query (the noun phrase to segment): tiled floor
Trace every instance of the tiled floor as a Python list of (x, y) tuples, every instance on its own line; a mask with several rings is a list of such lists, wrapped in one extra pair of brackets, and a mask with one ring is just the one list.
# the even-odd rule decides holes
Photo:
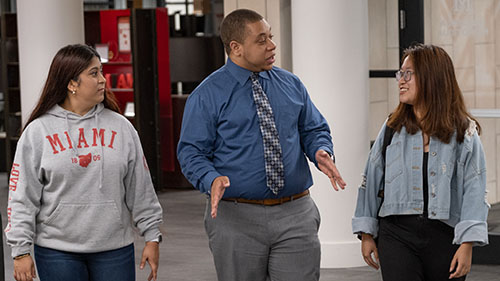
[[(216, 275), (203, 226), (203, 217), (205, 197), (195, 190), (170, 190), (159, 194), (160, 201), (164, 209), (164, 218), (165, 222), (161, 229), (166, 238), (161, 245), (159, 280), (164, 281), (216, 281)], [(344, 269), (321, 269), (321, 281), (377, 281), (381, 280), (379, 272), (375, 271), (368, 267), (359, 267)], [(473, 265), (472, 270), (467, 279), (469, 281), (481, 281), (500, 280), (500, 266)], [(0, 209), (3, 221), (5, 226), (7, 193), (6, 174), (0, 174)], [(12, 260), (10, 256), (10, 249), (4, 245), (6, 280), (12, 280)], [(142, 248), (145, 243), (138, 237), (136, 241), (136, 260), (139, 265)], [(143, 272), (137, 269), (137, 280), (146, 280), (149, 273), (146, 268)]]

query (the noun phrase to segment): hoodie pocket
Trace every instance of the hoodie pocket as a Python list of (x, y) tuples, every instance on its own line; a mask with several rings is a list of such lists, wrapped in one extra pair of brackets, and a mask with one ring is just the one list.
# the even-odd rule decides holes
[(102, 244), (114, 237), (120, 237), (119, 233), (123, 231), (123, 227), (118, 209), (115, 202), (111, 200), (109, 201), (86, 203), (76, 203), (60, 202), (54, 211), (43, 224), (47, 227), (48, 234), (55, 239), (59, 239), (70, 243), (89, 244)]

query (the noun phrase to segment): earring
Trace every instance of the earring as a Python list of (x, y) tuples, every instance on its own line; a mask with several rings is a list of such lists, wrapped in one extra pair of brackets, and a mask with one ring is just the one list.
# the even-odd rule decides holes
[(75, 92), (77, 91), (73, 90), (70, 92), (74, 95), (77, 93)]

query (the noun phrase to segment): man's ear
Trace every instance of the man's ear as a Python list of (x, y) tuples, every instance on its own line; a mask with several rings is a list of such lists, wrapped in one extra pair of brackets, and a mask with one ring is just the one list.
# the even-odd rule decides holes
[(232, 40), (229, 44), (231, 51), (232, 54), (236, 56), (240, 56), (242, 52), (242, 45), (236, 41)]

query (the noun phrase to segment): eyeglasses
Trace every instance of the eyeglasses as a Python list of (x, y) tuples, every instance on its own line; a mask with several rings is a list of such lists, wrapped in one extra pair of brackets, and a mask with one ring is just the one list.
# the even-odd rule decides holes
[(399, 81), (402, 77), (406, 82), (410, 81), (413, 73), (412, 71), (408, 70), (404, 71), (400, 70), (395, 73), (396, 80)]

